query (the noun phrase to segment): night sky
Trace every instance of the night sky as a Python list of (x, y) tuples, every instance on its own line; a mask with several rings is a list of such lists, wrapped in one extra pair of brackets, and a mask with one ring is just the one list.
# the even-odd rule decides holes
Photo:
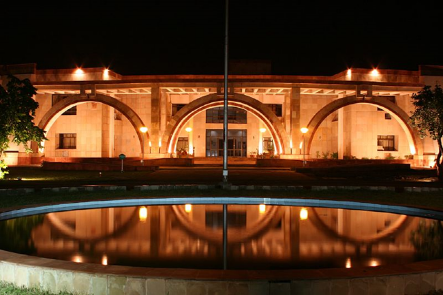
[[(121, 74), (222, 74), (224, 53), (224, 1), (217, 0), (105, 1), (91, 1), (86, 2), (80, 1), (59, 1), (57, 5), (44, 1), (10, 1), (0, 4), (0, 64), (36, 63), (39, 69), (51, 68), (98, 67), (105, 66)], [(416, 70), (420, 64), (443, 64), (443, 46), (437, 44), (443, 40), (443, 13), (441, 1), (416, 1), (411, 5), (403, 1), (355, 1), (351, 4), (338, 4), (332, 0), (324, 4), (318, 1), (296, 1), (230, 0), (230, 58), (238, 60), (263, 60), (272, 61), (272, 74), (331, 75), (351, 67)]]

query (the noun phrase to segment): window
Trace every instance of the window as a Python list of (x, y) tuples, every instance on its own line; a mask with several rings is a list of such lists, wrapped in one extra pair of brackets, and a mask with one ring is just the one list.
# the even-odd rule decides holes
[[(223, 211), (206, 211), (205, 216), (205, 228), (217, 229), (223, 227)], [(230, 228), (246, 228), (246, 212), (227, 212), (227, 223)]]
[(380, 151), (395, 151), (395, 136), (393, 135), (378, 135), (377, 138), (377, 150)]
[(59, 135), (59, 142), (58, 149), (76, 149), (76, 134), (74, 133), (62, 133), (60, 134)]
[[(239, 108), (233, 107), (228, 107), (228, 123), (235, 124), (247, 124), (247, 112), (244, 110)], [(206, 123), (223, 123), (224, 116), (223, 111), (223, 107), (215, 107), (217, 108), (212, 108), (207, 110), (206, 113)]]
[(385, 113), (385, 120), (391, 120), (391, 115), (389, 113)]
[[(67, 98), (69, 96), (65, 95), (57, 94), (53, 94), (52, 97), (52, 105), (54, 105), (63, 99)], [(76, 106), (74, 106), (65, 111), (62, 115), (75, 115), (77, 114), (77, 110)]]
[(189, 153), (189, 146), (188, 137), (179, 137), (177, 143), (176, 150), (179, 151), (182, 149)]
[(274, 151), (274, 145), (273, 141), (271, 137), (263, 137), (263, 152), (270, 152)]
[(173, 116), (187, 104), (172, 104), (172, 116)]
[(266, 104), (266, 106), (268, 106), (277, 117), (282, 117), (282, 104)]

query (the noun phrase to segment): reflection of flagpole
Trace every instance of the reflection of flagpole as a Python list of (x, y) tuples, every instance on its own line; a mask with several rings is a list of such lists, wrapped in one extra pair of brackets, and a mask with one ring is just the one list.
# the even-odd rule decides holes
[(228, 182), (228, 169), (227, 165), (228, 159), (228, 10), (229, 0), (226, 0), (225, 9), (225, 46), (224, 69), (224, 109), (223, 132), (224, 147), (223, 154), (223, 182), (226, 183)]

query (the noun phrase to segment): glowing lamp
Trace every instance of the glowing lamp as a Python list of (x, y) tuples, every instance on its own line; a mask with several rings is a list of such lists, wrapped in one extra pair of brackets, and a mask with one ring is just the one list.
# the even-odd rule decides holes
[(379, 71), (377, 69), (373, 69), (371, 72), (371, 75), (374, 76), (379, 76)]
[(101, 264), (104, 265), (108, 265), (108, 259), (106, 255), (103, 255)]
[(185, 129), (186, 132), (191, 132), (192, 130), (192, 128), (190, 127), (188, 127), (186, 128)]
[(144, 126), (142, 127), (140, 127), (140, 131), (143, 133), (146, 133), (148, 130), (148, 128)]
[(72, 261), (78, 263), (82, 263), (83, 261), (83, 257), (79, 255), (76, 255), (72, 257)]
[(266, 209), (266, 205), (264, 204), (260, 204), (259, 207), (259, 212), (261, 213), (265, 213)]
[(192, 210), (192, 205), (190, 204), (185, 204), (185, 211), (186, 213), (190, 213)]
[(347, 75), (350, 76), (352, 75), (352, 70), (350, 69), (347, 70)]
[(304, 134), (306, 134), (307, 133), (309, 129), (305, 127), (301, 128), (300, 131)]
[(77, 68), (75, 72), (76, 75), (83, 75), (84, 73), (84, 72), (81, 68)]
[(143, 206), (144, 207), (140, 207), (139, 212), (139, 219), (141, 222), (145, 222), (147, 219), (148, 213), (147, 208)]
[(300, 220), (307, 220), (308, 218), (308, 210), (306, 208), (302, 208), (300, 211)]
[(262, 133), (266, 132), (266, 128), (261, 128), (258, 130)]
[(351, 262), (351, 258), (347, 258), (345, 267), (347, 268), (351, 268), (352, 266)]

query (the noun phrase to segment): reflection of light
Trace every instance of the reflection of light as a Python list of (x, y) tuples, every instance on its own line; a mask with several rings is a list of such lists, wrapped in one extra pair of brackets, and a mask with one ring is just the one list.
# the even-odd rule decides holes
[(266, 209), (266, 205), (262, 204), (260, 204), (259, 207), (259, 212), (261, 213), (265, 213)]
[(149, 141), (149, 147), (151, 147), (151, 141)]
[(102, 260), (102, 265), (108, 265), (108, 259), (106, 255), (103, 255)]
[(140, 131), (143, 133), (146, 133), (148, 130), (148, 128), (144, 126), (142, 127), (140, 127)]
[(303, 134), (307, 133), (309, 129), (305, 127), (301, 128), (300, 130)]
[(262, 133), (266, 132), (266, 128), (261, 128), (258, 130)]
[(146, 221), (148, 215), (147, 208), (145, 207), (140, 207), (139, 212), (139, 217), (140, 221), (144, 222), (145, 221)]
[(299, 147), (299, 149), (302, 149), (303, 145), (303, 141), (301, 141)]
[(72, 261), (77, 263), (81, 263), (83, 262), (83, 258), (79, 255), (76, 255), (72, 257)]
[(77, 68), (75, 72), (76, 75), (83, 75), (84, 73), (84, 72), (81, 68)]
[(302, 208), (300, 211), (300, 220), (304, 220), (308, 219), (308, 210), (306, 208)]
[(371, 72), (371, 75), (374, 76), (379, 76), (379, 71), (377, 69), (373, 69)]
[(192, 210), (192, 205), (190, 204), (185, 204), (185, 212), (190, 213)]
[(192, 130), (192, 128), (190, 127), (188, 127), (186, 128), (185, 129), (186, 132), (191, 132)]
[(369, 261), (369, 266), (374, 267), (376, 267), (380, 265), (380, 261), (377, 259), (374, 258)]
[(351, 268), (352, 267), (351, 262), (351, 258), (347, 258), (346, 263), (346, 268)]

